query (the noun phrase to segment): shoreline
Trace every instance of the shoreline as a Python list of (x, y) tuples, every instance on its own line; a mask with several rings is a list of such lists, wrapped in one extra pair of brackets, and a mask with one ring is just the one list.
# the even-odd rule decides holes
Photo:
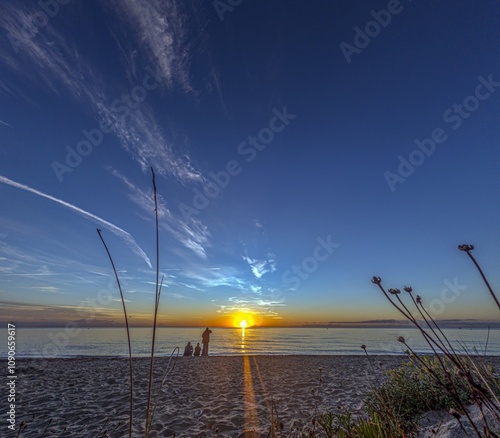
[[(209, 357), (235, 358), (252, 357), (333, 357), (337, 358), (346, 357), (353, 357), (357, 358), (362, 357), (367, 358), (365, 352), (353, 353), (347, 354), (343, 353), (335, 354), (328, 353), (323, 354), (313, 353), (309, 354), (287, 353), (275, 353), (271, 354), (267, 353), (243, 354), (210, 354)], [(129, 359), (129, 355), (61, 355), (57, 357), (49, 356), (45, 357), (41, 356), (24, 356), (16, 354), (16, 361), (47, 361), (70, 360), (101, 359), (105, 360), (110, 359)], [(402, 353), (368, 353), (369, 358), (384, 357), (396, 358), (400, 357), (407, 358), (407, 354)], [(478, 358), (500, 358), (500, 354), (474, 354), (458, 353), (458, 356)], [(142, 360), (149, 359), (151, 355), (132, 355), (132, 360)], [(163, 353), (154, 355), (155, 359), (169, 359), (171, 355)], [(419, 356), (434, 356), (433, 352), (417, 352)], [(0, 363), (7, 362), (7, 355), (0, 357)], [(184, 357), (181, 353), (178, 358)], [(198, 357), (201, 359), (201, 355)], [(439, 355), (442, 356), (441, 352)]]

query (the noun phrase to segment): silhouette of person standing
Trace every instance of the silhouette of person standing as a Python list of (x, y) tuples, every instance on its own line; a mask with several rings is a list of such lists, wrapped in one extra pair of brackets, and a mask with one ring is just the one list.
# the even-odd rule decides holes
[(213, 332), (207, 327), (205, 331), (203, 332), (202, 337), (202, 341), (203, 347), (202, 352), (202, 356), (208, 356), (208, 352), (210, 339), (210, 334)]

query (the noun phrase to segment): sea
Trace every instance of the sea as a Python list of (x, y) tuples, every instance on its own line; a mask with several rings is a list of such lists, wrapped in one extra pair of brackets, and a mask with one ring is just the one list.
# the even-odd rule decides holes
[[(209, 354), (218, 356), (259, 355), (355, 355), (366, 354), (360, 345), (365, 345), (368, 354), (403, 354), (407, 347), (396, 339), (401, 336), (405, 338), (405, 342), (417, 353), (428, 353), (432, 352), (419, 331), (412, 328), (331, 328), (212, 328)], [(15, 352), (17, 358), (102, 356), (123, 357), (128, 356), (128, 346), (125, 328), (76, 328), (71, 330), (63, 328), (16, 328)], [(500, 329), (443, 329), (444, 333), (457, 351), (500, 356)], [(160, 328), (156, 329), (155, 356), (161, 356), (182, 353), (188, 341), (195, 346), (200, 340), (204, 328)], [(151, 351), (152, 328), (131, 328), (131, 338), (132, 356), (137, 357), (149, 356)], [(1, 358), (5, 358), (7, 349), (2, 348)]]

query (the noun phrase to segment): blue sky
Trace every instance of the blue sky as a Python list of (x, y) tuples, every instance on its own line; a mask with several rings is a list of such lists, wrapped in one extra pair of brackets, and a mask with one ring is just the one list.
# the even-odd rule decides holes
[(160, 311), (162, 325), (229, 325), (242, 316), (259, 325), (282, 325), (399, 318), (369, 280), (379, 274), (389, 288), (411, 284), (441, 319), (497, 319), (498, 312), (468, 258), (456, 249), (459, 243), (476, 244), (475, 253), (497, 291), (500, 256), (499, 203), (500, 114), (499, 7), (498, 1), (439, 3), (402, 1), (315, 2), (287, 1), (257, 2), (128, 0), (51, 2), (2, 2), (0, 56), (0, 260), (2, 320), (44, 324), (61, 323), (112, 324), (121, 322), (121, 305), (108, 260), (95, 229), (101, 228), (119, 269), (129, 313), (137, 325), (149, 323), (154, 300), (155, 233), (150, 166), (155, 169), (159, 199), (161, 271), (165, 278)]

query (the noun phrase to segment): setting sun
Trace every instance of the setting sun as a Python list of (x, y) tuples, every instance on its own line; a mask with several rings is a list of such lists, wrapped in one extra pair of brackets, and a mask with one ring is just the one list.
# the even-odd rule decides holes
[(241, 328), (243, 329), (252, 327), (259, 322), (256, 319), (254, 314), (248, 310), (240, 311), (232, 315), (231, 320), (231, 326), (235, 328)]

